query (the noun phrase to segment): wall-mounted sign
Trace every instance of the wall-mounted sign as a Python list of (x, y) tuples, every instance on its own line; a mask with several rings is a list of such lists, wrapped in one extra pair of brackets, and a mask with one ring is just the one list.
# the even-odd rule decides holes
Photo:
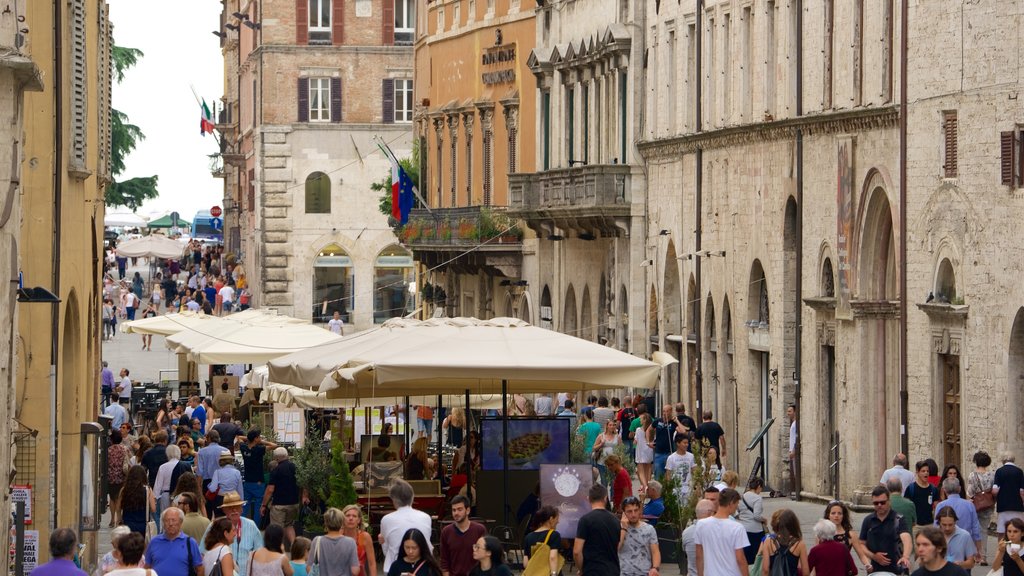
[(481, 55), (481, 65), (484, 70), (481, 76), (482, 83), (486, 85), (512, 83), (516, 82), (516, 44), (509, 44), (496, 46), (485, 49)]

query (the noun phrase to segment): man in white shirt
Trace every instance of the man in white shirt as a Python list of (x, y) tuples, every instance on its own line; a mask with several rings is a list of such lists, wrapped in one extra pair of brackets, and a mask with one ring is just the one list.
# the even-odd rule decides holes
[(675, 440), (677, 450), (668, 456), (665, 467), (667, 472), (672, 472), (678, 481), (677, 487), (675, 491), (678, 501), (684, 502), (691, 490), (691, 471), (695, 464), (695, 459), (693, 454), (689, 452), (689, 437), (685, 434), (676, 433)]
[(907, 456), (902, 453), (897, 453), (893, 459), (893, 467), (884, 471), (879, 483), (885, 485), (890, 478), (897, 478), (901, 481), (902, 489), (905, 491), (909, 485), (914, 484), (916, 480), (915, 474), (907, 468), (909, 464)]
[(125, 309), (127, 320), (131, 321), (135, 320), (135, 315), (139, 300), (138, 296), (135, 295), (134, 288), (129, 288), (125, 298)]
[(534, 408), (537, 416), (549, 416), (553, 414), (552, 407), (552, 400), (549, 393), (541, 393), (534, 401)]
[(697, 523), (694, 539), (696, 544), (697, 570), (698, 576), (750, 576), (744, 550), (750, 543), (742, 525), (732, 518), (738, 508), (740, 495), (736, 490), (726, 488), (719, 494), (719, 506), (714, 515)]
[(413, 509), (412, 505), (414, 494), (412, 487), (404, 480), (396, 479), (389, 490), (389, 495), (396, 510), (384, 516), (381, 521), (380, 532), (378, 538), (384, 549), (385, 556), (383, 568), (384, 574), (388, 571), (402, 549), (402, 537), (409, 528), (416, 528), (421, 532), (429, 545), (431, 541), (431, 519), (426, 513)]
[(131, 409), (130, 405), (132, 390), (132, 382), (129, 376), (130, 372), (128, 368), (122, 368), (120, 374), (121, 380), (117, 388), (119, 396), (119, 402), (123, 405), (125, 405), (127, 410)]
[(222, 308), (225, 314), (231, 312), (234, 298), (234, 289), (230, 285), (226, 284), (219, 291), (222, 301)]
[(340, 317), (340, 313), (336, 310), (333, 314), (333, 318), (328, 322), (328, 328), (331, 332), (340, 336), (343, 335), (343, 322)]
[[(789, 445), (788, 460), (792, 479), (797, 478), (798, 469), (797, 460), (797, 423), (796, 408), (795, 404), (788, 404), (786, 411), (787, 418), (790, 420), (789, 435)], [(795, 481), (791, 484), (793, 491), (793, 498), (797, 497), (795, 493), (796, 488)]]

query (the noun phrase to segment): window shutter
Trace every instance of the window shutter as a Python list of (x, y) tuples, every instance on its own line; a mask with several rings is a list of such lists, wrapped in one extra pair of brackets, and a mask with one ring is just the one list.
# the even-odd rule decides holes
[(1000, 133), (1001, 163), (1001, 184), (1011, 186), (1015, 185), (1014, 172), (1015, 165), (1014, 158), (1015, 147), (1014, 136), (1014, 131), (1005, 131)]
[(957, 135), (958, 123), (956, 111), (948, 111), (944, 113), (944, 146), (945, 150), (944, 167), (944, 178), (956, 178), (958, 173), (957, 140)]
[(395, 116), (394, 85), (394, 79), (387, 78), (382, 80), (382, 122), (388, 124), (394, 123)]
[(331, 78), (330, 82), (331, 100), (330, 104), (331, 122), (334, 123), (340, 123), (342, 119), (342, 84), (340, 78)]
[(332, 0), (332, 43), (335, 45), (341, 45), (343, 42), (344, 18), (344, 5), (342, 0)]
[(308, 122), (309, 118), (309, 85), (308, 78), (304, 77), (298, 77), (298, 122)]
[(401, 0), (383, 0), (382, 5), (382, 45), (393, 45), (395, 41), (395, 1), (403, 1)]
[(1016, 144), (1015, 148), (1016, 164), (1016, 172), (1014, 180), (1014, 184), (1019, 187), (1024, 185), (1024, 131), (1018, 130), (1015, 134)]
[(308, 4), (309, 0), (296, 0), (296, 43), (300, 45), (305, 45), (309, 43), (309, 34), (308, 30), (309, 16), (309, 8)]

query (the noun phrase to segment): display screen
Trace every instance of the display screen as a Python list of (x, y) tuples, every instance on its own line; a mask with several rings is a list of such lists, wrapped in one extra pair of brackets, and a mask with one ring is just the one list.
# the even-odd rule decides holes
[(567, 464), (569, 457), (569, 430), (570, 420), (565, 418), (529, 419), (513, 418), (508, 420), (509, 442), (503, 442), (503, 422), (499, 419), (486, 419), (482, 421), (482, 432), (483, 456), (482, 469), (490, 471), (502, 470), (505, 446), (509, 451), (509, 470), (538, 470), (542, 464)]
[(404, 456), (404, 448), (403, 450), (404, 439), (404, 435), (392, 435), (384, 436), (377, 434), (362, 434), (360, 445), (362, 463), (375, 462), (380, 463), (401, 461)]

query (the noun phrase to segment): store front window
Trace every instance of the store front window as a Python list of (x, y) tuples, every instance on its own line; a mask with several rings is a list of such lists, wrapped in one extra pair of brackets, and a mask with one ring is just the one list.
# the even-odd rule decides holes
[(321, 248), (314, 261), (313, 274), (313, 307), (312, 316), (314, 323), (325, 323), (331, 319), (335, 311), (339, 312), (342, 320), (347, 324), (351, 324), (350, 312), (355, 307), (354, 296), (354, 277), (351, 259), (344, 249), (334, 243)]
[(392, 246), (382, 251), (376, 258), (374, 284), (374, 323), (381, 323), (390, 318), (404, 316), (414, 311), (415, 302), (415, 290), (413, 262), (411, 254), (406, 250), (398, 246)]

